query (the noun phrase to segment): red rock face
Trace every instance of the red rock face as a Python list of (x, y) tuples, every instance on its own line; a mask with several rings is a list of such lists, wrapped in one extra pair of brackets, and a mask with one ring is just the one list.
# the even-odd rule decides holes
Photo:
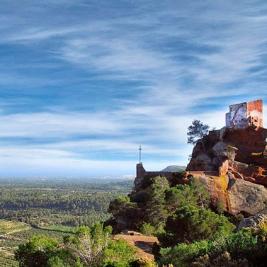
[(223, 141), (228, 144), (230, 144), (234, 146), (238, 149), (236, 155), (235, 160), (243, 163), (256, 165), (267, 169), (267, 158), (264, 157), (264, 152), (266, 148), (267, 129), (261, 128), (257, 129), (257, 130), (251, 127), (244, 129), (227, 129), (223, 138)]
[[(242, 213), (246, 215), (256, 214), (266, 207), (267, 199), (267, 166), (266, 147), (267, 129), (252, 126), (245, 128), (224, 128), (220, 130), (212, 131), (195, 145), (193, 150), (192, 157), (187, 167), (187, 177), (193, 176), (204, 184), (209, 192), (213, 204), (221, 203), (226, 211), (232, 214)], [(250, 108), (254, 110), (257, 107), (255, 102)]]
[(220, 130), (212, 131), (201, 141), (197, 143), (193, 150), (192, 157), (187, 167), (187, 171), (200, 171), (205, 172), (210, 175), (210, 172), (216, 173), (217, 176), (226, 175), (229, 171), (238, 179), (242, 178), (248, 181), (260, 184), (267, 186), (267, 159), (265, 155), (266, 147), (267, 129), (261, 128), (255, 129), (255, 127), (249, 127), (244, 129), (224, 128)]

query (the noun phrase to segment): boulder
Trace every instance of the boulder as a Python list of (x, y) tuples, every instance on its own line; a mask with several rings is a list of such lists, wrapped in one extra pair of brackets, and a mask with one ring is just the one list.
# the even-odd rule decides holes
[(214, 171), (215, 169), (213, 162), (212, 164), (212, 159), (210, 158), (208, 154), (204, 153), (198, 153), (195, 158), (191, 160), (189, 164), (190, 164), (190, 170), (197, 170)]
[(230, 179), (227, 190), (228, 204), (228, 209), (229, 213), (234, 214), (242, 213), (245, 214), (253, 215), (260, 212), (266, 208), (267, 200), (267, 190), (264, 186), (249, 182), (244, 180), (238, 179)]
[(260, 223), (265, 222), (267, 222), (267, 211), (265, 208), (265, 210), (253, 216), (251, 216), (247, 218), (245, 218), (240, 222), (238, 226), (238, 230), (242, 229), (243, 228), (253, 228), (257, 229)]
[(212, 148), (212, 150), (215, 156), (218, 157), (227, 157), (228, 155), (228, 145), (222, 141), (220, 141), (216, 143)]
[(247, 216), (255, 214), (265, 209), (267, 204), (267, 190), (264, 186), (260, 185), (241, 179), (236, 179), (234, 175), (230, 172), (226, 175), (218, 176), (214, 176), (208, 175), (202, 172), (187, 172), (188, 177), (190, 175), (196, 179), (203, 184), (209, 193), (213, 206), (216, 206), (220, 203), (224, 210), (233, 215), (241, 213)]

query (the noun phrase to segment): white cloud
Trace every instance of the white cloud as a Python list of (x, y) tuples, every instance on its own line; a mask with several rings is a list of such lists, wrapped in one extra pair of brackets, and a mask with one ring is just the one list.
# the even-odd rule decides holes
[[(23, 6), (15, 15), (8, 14), (1, 18), (1, 43), (37, 48), (49, 58), (82, 70), (95, 73), (94, 79), (109, 81), (139, 82), (132, 90), (136, 93), (125, 99), (116, 99), (116, 106), (107, 99), (106, 111), (96, 111), (72, 112), (59, 109), (55, 111), (5, 114), (5, 106), (1, 106), (0, 122), (0, 137), (15, 140), (13, 145), (8, 141), (2, 141), (2, 158), (4, 164), (11, 164), (8, 160), (18, 166), (35, 165), (43, 168), (60, 169), (67, 165), (67, 171), (73, 168), (82, 172), (88, 172), (99, 167), (117, 169), (112, 165), (120, 165), (125, 173), (129, 173), (126, 169), (131, 170), (134, 163), (130, 161), (110, 161), (105, 158), (100, 161), (90, 157), (86, 159), (82, 157), (82, 153), (108, 152), (113, 151), (122, 155), (134, 153), (139, 143), (143, 144), (144, 152), (151, 156), (170, 158), (178, 161), (184, 156), (183, 163), (185, 163), (192, 147), (186, 145), (186, 129), (193, 119), (199, 119), (213, 127), (219, 128), (224, 126), (224, 116), (230, 101), (237, 102), (261, 97), (266, 100), (266, 74), (264, 56), (266, 48), (266, 16), (262, 14), (260, 5), (230, 1), (217, 2), (211, 1), (194, 2), (189, 4), (181, 1), (164, 3), (147, 1), (138, 3), (132, 13), (127, 10), (126, 14), (120, 10), (120, 17), (103, 14), (99, 16), (89, 12), (86, 16), (80, 16), (73, 11), (66, 22), (64, 8), (59, 16), (54, 16), (58, 7), (62, 4), (70, 8), (71, 2), (63, 0), (55, 5), (51, 1), (46, 7), (32, 2), (31, 8), (32, 16), (24, 16), (27, 9)], [(28, 76), (24, 79), (22, 75), (15, 72), (1, 72), (0, 85), (49, 85), (49, 81), (41, 81), (36, 77)], [(26, 147), (15, 142), (21, 138), (35, 139)], [(146, 164), (150, 168), (154, 168), (158, 164), (148, 160)], [(86, 9), (92, 5), (79, 2)], [(43, 139), (51, 139), (44, 144), (39, 141)], [(6, 63), (1, 69), (7, 68)], [(64, 17), (64, 23), (59, 20)], [(254, 68), (259, 70), (250, 72)], [(265, 105), (265, 119), (267, 114)], [(81, 136), (86, 140), (79, 140)]]
[(115, 133), (119, 133), (121, 131), (121, 127), (118, 123), (107, 116), (109, 114), (93, 113), (88, 114), (86, 113), (80, 113), (70, 112), (60, 113), (45, 112), (41, 113), (24, 113), (5, 115), (0, 115), (1, 124), (0, 127), (0, 137), (42, 137), (46, 138), (51, 137), (64, 137), (74, 135), (89, 134), (87, 135), (102, 134), (107, 134), (111, 135)]
[[(0, 177), (14, 177), (12, 176), (20, 177), (54, 177), (77, 178), (87, 177), (87, 178), (108, 176), (109, 177), (120, 177), (130, 172), (133, 176), (135, 173), (135, 167), (136, 161), (126, 160), (107, 160), (85, 159), (80, 158), (76, 155), (54, 150), (47, 150), (11, 148), (13, 149), (0, 149), (0, 158), (1, 166), (6, 166), (1, 169)], [(167, 166), (170, 162), (162, 160), (158, 162), (148, 160), (146, 164), (147, 169), (159, 170)]]
[(17, 33), (10, 34), (3, 39), (2, 42), (7, 42), (22, 43), (38, 41), (46, 40), (47, 39), (60, 37), (68, 35), (82, 30), (82, 28), (67, 27), (63, 28), (52, 29), (48, 28), (49, 29), (35, 27), (37, 28), (28, 28), (23, 31), (19, 33), (15, 32)]

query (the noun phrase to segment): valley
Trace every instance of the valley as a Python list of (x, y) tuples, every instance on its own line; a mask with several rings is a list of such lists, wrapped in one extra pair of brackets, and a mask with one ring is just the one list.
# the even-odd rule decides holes
[(89, 181), (79, 180), (75, 181), (61, 180), (34, 181), (28, 180), (27, 181), (2, 179), (0, 187), (0, 266), (10, 267), (18, 266), (18, 262), (14, 260), (14, 251), (20, 244), (24, 243), (33, 236), (38, 235), (54, 237), (62, 242), (64, 235), (74, 233), (77, 227), (81, 225), (91, 226), (97, 222), (107, 220), (110, 216), (107, 211), (110, 201), (129, 192), (132, 186), (132, 181), (123, 181), (119, 180), (109, 181)]

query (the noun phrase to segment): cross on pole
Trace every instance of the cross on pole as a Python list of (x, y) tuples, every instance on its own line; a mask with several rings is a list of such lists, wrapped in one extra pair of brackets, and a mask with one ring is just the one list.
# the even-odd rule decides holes
[(141, 163), (142, 155), (142, 148), (140, 144), (139, 149), (139, 163)]

